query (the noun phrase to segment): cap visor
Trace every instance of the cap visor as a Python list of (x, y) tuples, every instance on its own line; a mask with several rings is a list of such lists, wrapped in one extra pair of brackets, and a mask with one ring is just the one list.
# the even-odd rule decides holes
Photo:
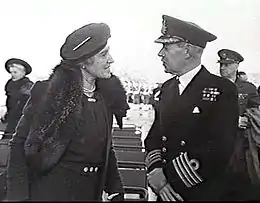
[(155, 43), (171, 44), (177, 43), (181, 41), (183, 40), (180, 40), (180, 39), (173, 36), (169, 37), (170, 36), (160, 36), (159, 38), (155, 40)]
[(227, 64), (231, 64), (236, 62), (229, 60), (228, 60), (219, 60), (218, 63)]

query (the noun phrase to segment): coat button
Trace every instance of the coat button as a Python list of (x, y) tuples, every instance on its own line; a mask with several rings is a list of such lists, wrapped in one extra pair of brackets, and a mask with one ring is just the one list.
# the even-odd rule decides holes
[(162, 136), (162, 141), (166, 141), (167, 139), (167, 137), (166, 136)]
[(182, 140), (180, 143), (181, 146), (183, 146), (187, 143), (186, 142)]
[(164, 146), (162, 149), (162, 152), (166, 152), (167, 150)]
[(86, 172), (88, 172), (88, 167), (84, 167), (83, 171)]

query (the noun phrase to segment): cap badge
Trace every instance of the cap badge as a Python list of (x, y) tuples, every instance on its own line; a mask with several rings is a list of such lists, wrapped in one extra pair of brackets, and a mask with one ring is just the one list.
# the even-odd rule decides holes
[(163, 19), (162, 26), (161, 33), (165, 35), (166, 33), (168, 28), (167, 23), (165, 19)]

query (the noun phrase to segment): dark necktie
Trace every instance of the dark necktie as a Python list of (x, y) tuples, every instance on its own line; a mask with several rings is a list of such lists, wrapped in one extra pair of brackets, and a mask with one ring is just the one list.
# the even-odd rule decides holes
[(176, 96), (177, 94), (179, 97), (180, 93), (179, 86), (180, 83), (179, 78), (180, 77), (176, 76), (174, 78), (174, 84)]

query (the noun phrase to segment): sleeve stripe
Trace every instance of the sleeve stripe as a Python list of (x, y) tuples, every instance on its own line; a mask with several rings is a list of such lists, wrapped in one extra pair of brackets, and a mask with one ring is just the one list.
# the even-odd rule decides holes
[(148, 153), (147, 156), (148, 157), (152, 156), (154, 153), (161, 153), (161, 150), (159, 149), (155, 149), (157, 150), (153, 150)]
[(146, 160), (147, 163), (148, 161), (148, 163), (153, 161), (155, 159), (161, 159), (161, 154), (160, 156), (159, 154), (155, 156), (149, 160)]
[(197, 183), (193, 183), (193, 182), (190, 178), (189, 174), (187, 174), (187, 172), (183, 167), (180, 161), (180, 157), (177, 157), (176, 160), (179, 167), (182, 173), (186, 179), (189, 183), (190, 185), (194, 185)]
[(190, 161), (189, 163), (187, 152), (185, 152), (184, 155), (184, 157), (186, 161), (187, 162), (189, 167), (197, 179), (201, 182), (203, 182), (203, 180), (201, 176), (194, 170), (190, 164)]
[(190, 160), (188, 158), (187, 152), (183, 153), (181, 153), (181, 155), (172, 160), (173, 165), (178, 175), (183, 182), (187, 187), (191, 187), (203, 182), (203, 180), (196, 171), (199, 167), (199, 165), (195, 166), (195, 167), (191, 165), (191, 162), (193, 162), (197, 163), (198, 161), (194, 159)]
[(156, 162), (160, 161), (162, 160), (161, 155), (161, 150), (159, 149), (155, 149), (157, 150), (153, 150), (148, 153), (145, 160), (146, 164), (148, 168), (153, 164)]
[(148, 169), (152, 164), (153, 164), (158, 161), (161, 161), (161, 158), (157, 157), (159, 158), (153, 160), (148, 163), (147, 164)]
[(161, 153), (160, 152), (156, 152), (154, 153), (149, 156), (147, 156), (147, 160), (150, 160), (154, 158), (154, 157), (159, 155), (160, 157), (161, 155)]
[(183, 156), (184, 158), (184, 154), (181, 154), (180, 157), (181, 161), (184, 166), (186, 171), (187, 171), (189, 175), (196, 184), (200, 183), (201, 181), (196, 178), (192, 173), (190, 170), (190, 169), (187, 162), (185, 162)]
[(178, 167), (175, 159), (173, 159), (172, 162), (175, 169), (177, 173), (181, 179), (187, 187), (191, 187), (191, 186), (184, 178), (179, 170), (179, 168)]

